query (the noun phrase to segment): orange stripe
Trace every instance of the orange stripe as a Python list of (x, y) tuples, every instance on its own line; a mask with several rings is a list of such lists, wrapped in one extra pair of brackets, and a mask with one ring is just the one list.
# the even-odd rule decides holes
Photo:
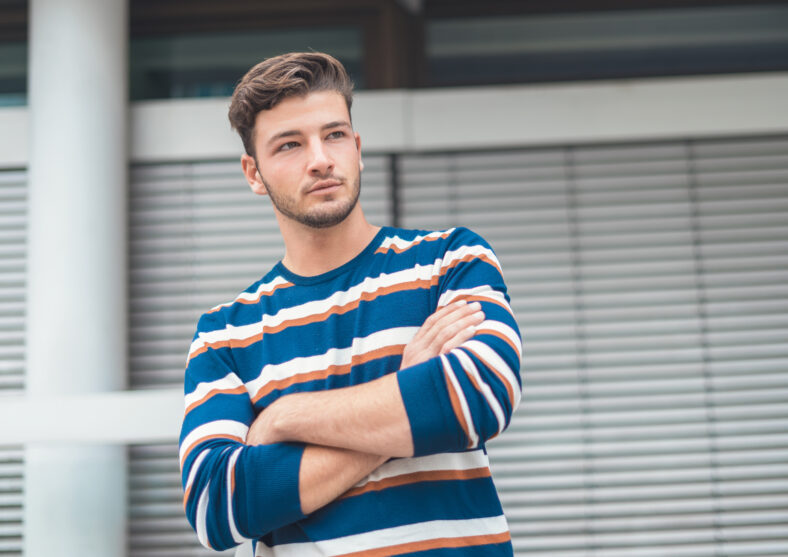
[(268, 296), (273, 294), (277, 289), (289, 287), (295, 285), (292, 283), (286, 282), (274, 286), (272, 289), (266, 291), (260, 292), (256, 299), (250, 300), (242, 298), (237, 298), (232, 302), (228, 304), (222, 304), (208, 311), (207, 313), (212, 313), (217, 311), (224, 307), (228, 307), (236, 303), (245, 304), (253, 304), (258, 303), (263, 296)]
[(475, 301), (492, 303), (498, 305), (504, 309), (513, 316), (513, 313), (510, 307), (506, 304), (497, 299), (483, 296), (475, 295), (462, 295), (456, 297), (452, 299), (452, 302), (459, 300), (465, 300), (469, 302)]
[(400, 248), (393, 244), (386, 248), (381, 246), (377, 249), (375, 253), (385, 253), (388, 251), (393, 251), (398, 254), (400, 254), (418, 245), (424, 241), (434, 241), (440, 239), (444, 239), (448, 237), (450, 233), (449, 232), (445, 232), (439, 236), (429, 237), (424, 237), (412, 243), (404, 248)]
[(519, 350), (514, 344), (507, 336), (500, 332), (496, 330), (492, 329), (479, 329), (476, 331), (476, 335), (486, 334), (495, 336), (504, 341), (511, 347), (515, 354), (519, 354)]
[[(262, 339), (264, 334), (275, 334), (289, 327), (306, 325), (317, 322), (323, 321), (332, 315), (340, 315), (356, 309), (362, 301), (372, 301), (381, 296), (408, 290), (426, 289), (438, 284), (440, 278), (455, 266), (473, 259), (481, 259), (498, 268), (495, 262), (483, 255), (479, 256), (472, 254), (468, 254), (462, 258), (454, 261), (449, 265), (442, 267), (438, 275), (434, 275), (429, 279), (423, 279), (391, 285), (371, 292), (362, 292), (358, 299), (341, 306), (334, 306), (322, 313), (284, 321), (277, 326), (269, 327), (264, 327), (262, 332), (243, 339), (230, 339), (207, 343), (189, 355), (188, 361), (205, 352), (209, 347), (214, 349), (226, 347), (237, 348), (244, 348)], [(489, 301), (507, 307), (499, 302), (485, 298), (480, 298), (485, 301)], [(474, 296), (467, 296), (468, 300), (476, 300)]]
[(453, 410), (458, 421), (468, 440), (468, 447), (470, 447), (471, 441), (470, 436), (459, 401), (458, 397), (450, 380), (446, 371), (443, 370), (450, 400)]
[(470, 352), (478, 359), (489, 369), (491, 370), (506, 388), (510, 403), (511, 407), (514, 408), (514, 396), (512, 388), (508, 380), (502, 375), (492, 366), (483, 358), (477, 353), (471, 349), (466, 346), (461, 347)]
[(187, 503), (191, 490), (192, 486), (190, 485), (186, 490), (184, 494), (183, 501), (183, 505), (185, 511)]
[(189, 360), (205, 352), (209, 348), (220, 348), (224, 347), (243, 348), (262, 339), (264, 334), (275, 334), (289, 327), (306, 325), (317, 322), (323, 321), (334, 314), (340, 315), (356, 309), (362, 301), (371, 301), (381, 296), (396, 292), (408, 290), (425, 289), (437, 284), (440, 276), (433, 276), (432, 278), (420, 280), (383, 287), (373, 292), (366, 292), (361, 294), (360, 298), (342, 306), (334, 306), (322, 313), (285, 321), (276, 326), (270, 327), (264, 327), (262, 332), (243, 339), (229, 339), (205, 344), (190, 355)]
[(244, 385), (242, 385), (232, 388), (227, 388), (221, 389), (219, 388), (213, 389), (207, 393), (204, 397), (194, 402), (187, 407), (184, 414), (187, 414), (194, 408), (202, 404), (214, 396), (220, 394), (240, 394), (246, 392), (246, 389)]
[(421, 482), (436, 481), (468, 480), (482, 478), (491, 476), (489, 467), (481, 467), (479, 468), (464, 470), (444, 470), (416, 472), (397, 476), (376, 481), (371, 481), (362, 486), (348, 490), (341, 498), (353, 497), (365, 493), (373, 491), (379, 491), (393, 487), (397, 487)]
[[(468, 372), (460, 362), (460, 366), (465, 375), (470, 381), (475, 389), (481, 394), (483, 395), (483, 391), (473, 375)], [(471, 364), (475, 367), (475, 363), (471, 360)], [(459, 362), (459, 357), (458, 360)]]
[(276, 390), (282, 390), (293, 385), (315, 380), (328, 378), (330, 376), (335, 376), (344, 375), (350, 373), (352, 367), (377, 359), (393, 355), (402, 355), (405, 345), (400, 344), (382, 347), (365, 353), (352, 356), (350, 363), (341, 365), (333, 365), (324, 369), (295, 375), (282, 379), (270, 381), (264, 384), (253, 397), (251, 402), (256, 403), (262, 398)]
[(185, 461), (192, 450), (199, 444), (211, 439), (220, 438), (236, 441), (240, 443), (244, 443), (244, 440), (241, 438), (236, 436), (225, 434), (213, 434), (201, 438), (192, 443), (188, 448), (184, 454), (183, 458), (181, 460), (181, 468), (183, 468)]
[(461, 537), (447, 537), (395, 545), (386, 547), (343, 554), (338, 557), (383, 557), (406, 554), (411, 552), (424, 551), (440, 548), (455, 548), (491, 544), (500, 544), (511, 540), (509, 531), (501, 533)]
[(503, 273), (498, 263), (484, 254), (469, 254), (463, 258), (463, 261), (469, 261), (473, 259), (479, 259), (489, 264), (495, 268), (502, 277)]

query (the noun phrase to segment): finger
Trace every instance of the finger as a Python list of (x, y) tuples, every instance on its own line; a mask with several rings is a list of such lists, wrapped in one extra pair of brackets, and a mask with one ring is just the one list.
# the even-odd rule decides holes
[(468, 340), (469, 340), (476, 334), (477, 328), (476, 326), (469, 326), (460, 331), (452, 338), (443, 345), (440, 351), (440, 354), (444, 354), (459, 346)]
[[(451, 349), (468, 340), (474, 333), (474, 327), (484, 321), (484, 314), (479, 308), (475, 311), (467, 306), (462, 308), (462, 312), (456, 311), (450, 312), (452, 320), (440, 320), (432, 324), (428, 333), (430, 338), (413, 339), (405, 348), (401, 367), (408, 367), (427, 360)], [(457, 320), (457, 315), (465, 315)], [(478, 302), (475, 307), (481, 308)]]
[(466, 301), (462, 300), (442, 307), (434, 312), (425, 320), (420, 329), (420, 330), (427, 330), (432, 327), (435, 323), (443, 317), (467, 305)]
[(429, 316), (417, 333), (414, 338), (422, 339), (428, 344), (432, 343), (439, 332), (444, 328), (458, 319), (469, 313), (469, 305), (464, 299), (441, 308)]
[(445, 313), (434, 322), (433, 326), (442, 329), (457, 321), (466, 317), (476, 312), (481, 310), (481, 306), (479, 302), (472, 302), (461, 306), (455, 309), (454, 311)]
[(444, 345), (457, 335), (469, 327), (475, 326), (481, 323), (484, 319), (484, 313), (480, 310), (475, 312), (447, 325), (437, 334), (431, 346), (432, 349), (438, 354)]
[[(428, 333), (431, 338), (436, 338), (431, 333), (438, 335), (458, 322), (476, 313), (481, 311), (481, 304), (478, 302), (473, 302), (449, 314), (445, 315), (435, 322), (433, 326), (433, 330)], [(452, 333), (457, 331), (455, 328)]]

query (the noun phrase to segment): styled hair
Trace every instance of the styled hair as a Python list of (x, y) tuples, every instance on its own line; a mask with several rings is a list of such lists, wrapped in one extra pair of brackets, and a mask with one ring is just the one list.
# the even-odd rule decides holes
[(297, 52), (285, 54), (267, 59), (254, 66), (245, 74), (236, 87), (232, 96), (228, 115), (232, 128), (240, 134), (246, 153), (254, 157), (254, 130), (255, 118), (260, 111), (271, 109), (288, 97), (304, 96), (312, 92), (323, 91), (337, 91), (344, 97), (349, 113), (351, 108), (353, 84), (342, 64), (332, 56), (318, 52)]

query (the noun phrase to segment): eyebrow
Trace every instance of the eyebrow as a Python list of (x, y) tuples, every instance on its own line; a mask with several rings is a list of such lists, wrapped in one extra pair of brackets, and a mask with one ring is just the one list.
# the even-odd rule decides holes
[[(286, 130), (273, 135), (267, 142), (267, 146), (283, 138), (301, 135), (303, 133), (298, 130)], [(334, 121), (321, 126), (321, 131), (323, 131), (331, 128), (344, 127), (350, 128), (351, 126), (349, 122), (342, 120)]]

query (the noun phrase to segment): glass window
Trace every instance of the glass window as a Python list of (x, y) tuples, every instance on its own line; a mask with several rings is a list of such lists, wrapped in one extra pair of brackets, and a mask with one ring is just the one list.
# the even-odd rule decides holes
[(759, 4), (739, 6), (528, 15), (493, 17), (435, 19), (427, 23), (428, 86), (439, 86), (574, 80), (783, 70), (788, 69), (788, 6)]
[(360, 28), (343, 27), (314, 29), (272, 29), (256, 31), (208, 33), (169, 36), (132, 38), (130, 50), (130, 83), (132, 100), (164, 98), (229, 96), (238, 81), (250, 67), (267, 57), (290, 51), (323, 51), (332, 54), (345, 64), (357, 88), (364, 88), (364, 77), (362, 69), (362, 34)]
[(0, 106), (16, 106), (25, 105), (27, 101), (27, 64), (28, 50), (26, 42), (0, 43)]

